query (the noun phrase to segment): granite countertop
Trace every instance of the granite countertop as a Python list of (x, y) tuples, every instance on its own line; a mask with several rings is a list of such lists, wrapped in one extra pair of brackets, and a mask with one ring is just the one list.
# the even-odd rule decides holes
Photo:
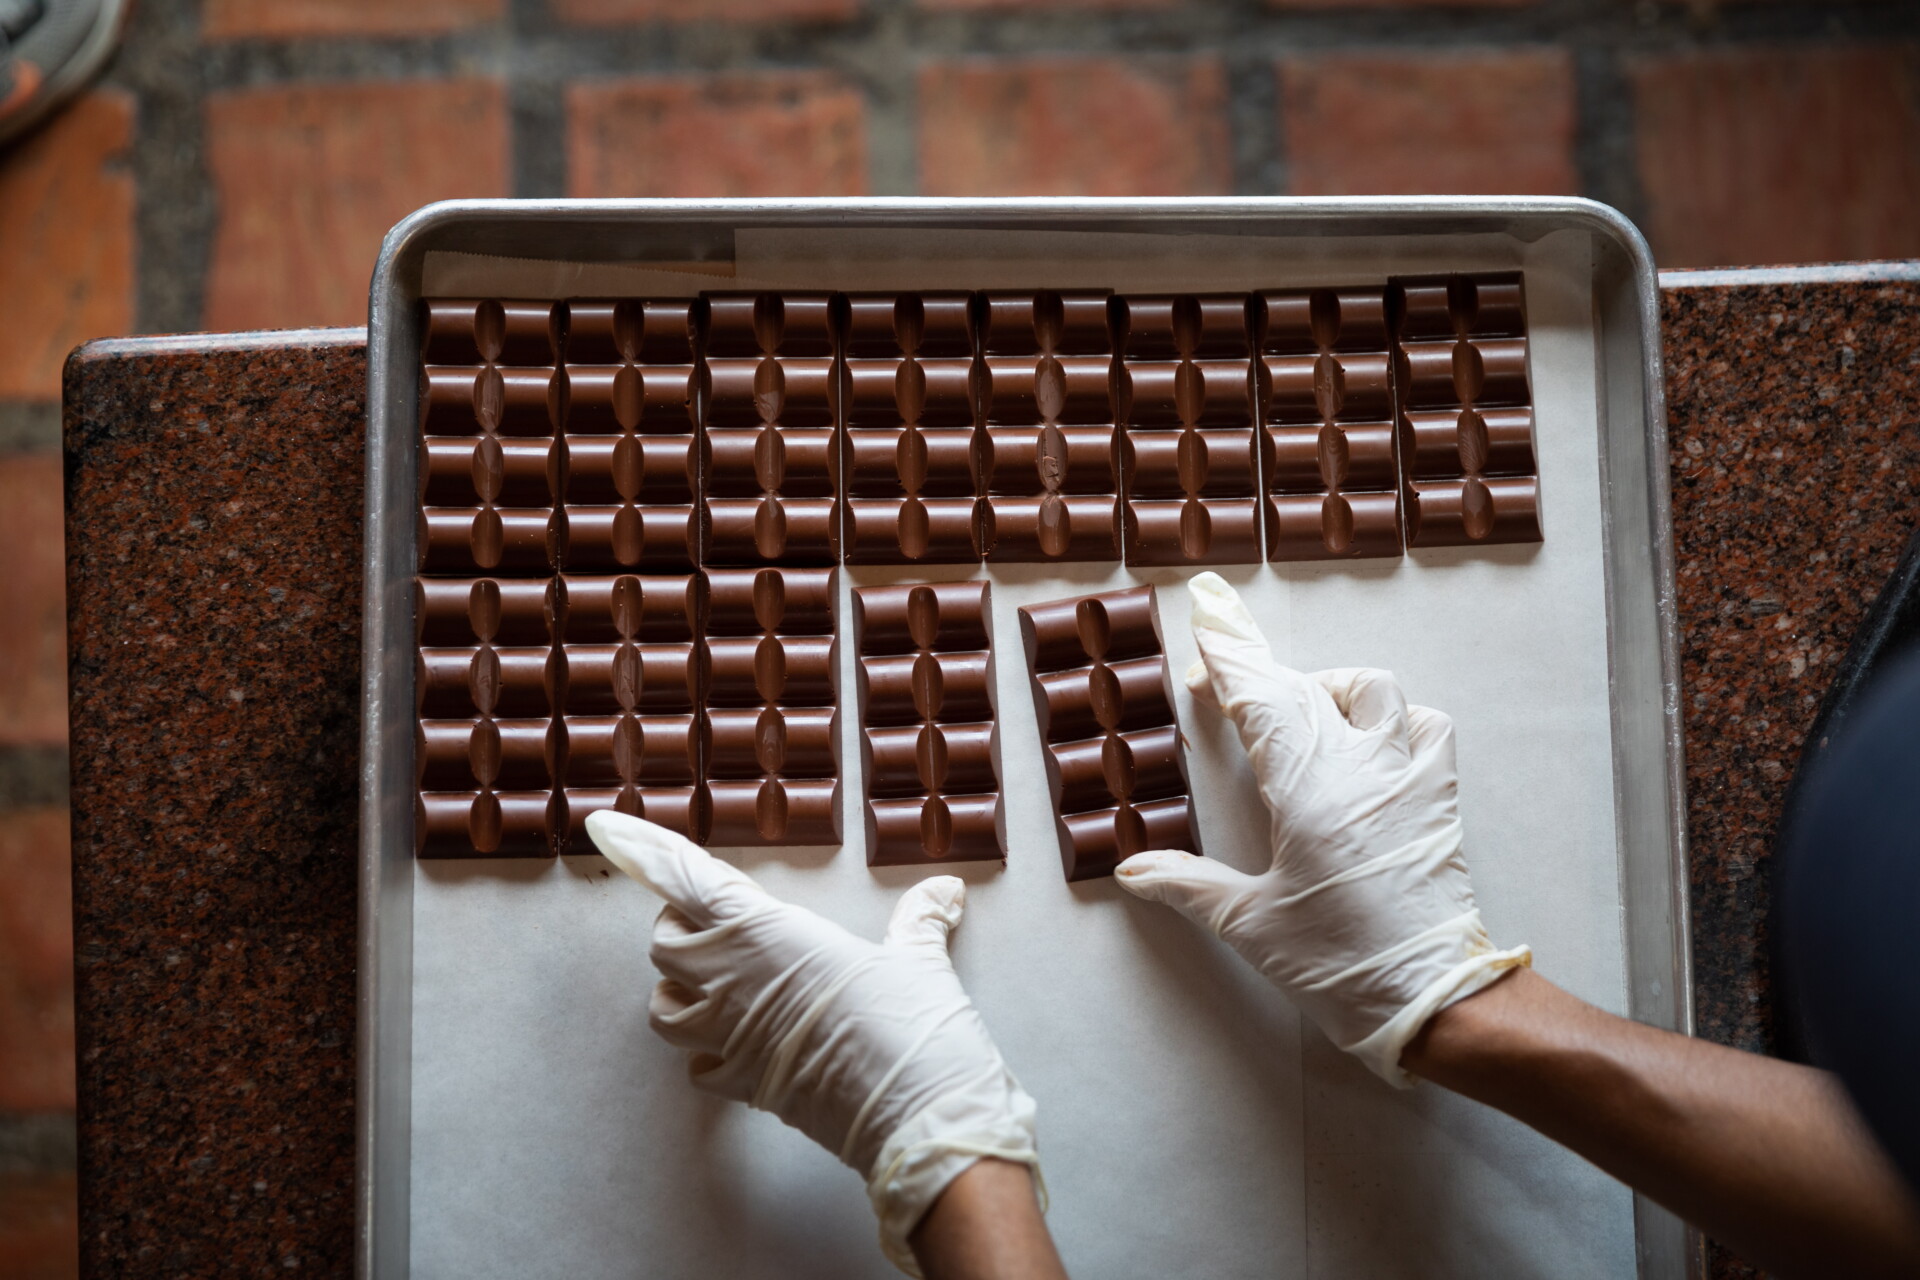
[[(326, 331), (95, 342), (69, 361), (65, 390), (82, 1260), (88, 1276), (350, 1275), (353, 1234), (353, 1045), (364, 333)], [(1909, 532), (1920, 436), (1920, 267), (1746, 273), (1669, 273), (1662, 278), (1684, 690), (1697, 1024), (1705, 1037), (1765, 1052), (1778, 1044), (1768, 982), (1766, 856), (1781, 794), (1823, 689)], [(1752, 1274), (1735, 1257), (1713, 1250), (1712, 1275)]]

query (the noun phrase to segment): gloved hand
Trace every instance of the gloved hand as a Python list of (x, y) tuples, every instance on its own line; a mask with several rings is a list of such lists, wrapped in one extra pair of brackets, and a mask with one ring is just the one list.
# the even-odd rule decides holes
[(655, 926), (650, 958), (664, 977), (652, 994), (649, 1023), (667, 1042), (690, 1052), (690, 1076), (697, 1087), (771, 1112), (803, 1132), (866, 1178), (886, 1256), (909, 1275), (920, 1275), (906, 1238), (949, 1183), (982, 1156), (1024, 1163), (1038, 1176), (1034, 1102), (1013, 1077), (951, 967), (946, 940), (964, 911), (965, 885), (953, 876), (921, 880), (901, 897), (879, 945), (859, 938), (812, 912), (772, 897), (746, 874), (659, 825), (606, 809), (587, 817), (586, 830), (605, 857), (667, 901)]
[(1452, 722), (1438, 710), (1409, 706), (1390, 672), (1354, 668), (1306, 675), (1279, 665), (1236, 592), (1215, 573), (1191, 579), (1192, 625), (1202, 658), (1186, 675), (1196, 697), (1225, 711), (1239, 731), (1271, 817), (1271, 868), (1250, 876), (1215, 860), (1175, 851), (1143, 851), (1118, 865), (1119, 885), (1140, 896), (1168, 903), (1224, 940), (1294, 1001), (1334, 1043), (1399, 1087), (1411, 1084), (1398, 1062), (1406, 1045), (1435, 1013), (1531, 960), (1530, 949), (1495, 950), (1481, 922), (1464, 862)]

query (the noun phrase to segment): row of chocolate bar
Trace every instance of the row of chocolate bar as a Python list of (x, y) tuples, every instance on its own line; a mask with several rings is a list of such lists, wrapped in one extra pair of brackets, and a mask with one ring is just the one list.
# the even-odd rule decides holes
[(1406, 547), (1540, 539), (1522, 281), (1515, 275), (1397, 279), (1383, 286), (1142, 297), (1090, 292), (847, 294), (709, 294), (697, 299), (571, 302), (429, 301), (424, 319), (421, 571), (428, 574), (682, 572), (705, 566), (1101, 561), (1170, 565), (1397, 555)]
[[(772, 568), (661, 576), (417, 580), (417, 848), (422, 857), (537, 856), (586, 851), (585, 815), (603, 807), (643, 816), (707, 844), (816, 845), (841, 841), (833, 570)], [(1005, 858), (1007, 846), (996, 711), (989, 583), (977, 582), (856, 587), (853, 602), (869, 864), (894, 865)], [(1150, 847), (1200, 850), (1151, 585), (1020, 609), (1023, 639), (1067, 877), (1105, 876), (1121, 858)]]

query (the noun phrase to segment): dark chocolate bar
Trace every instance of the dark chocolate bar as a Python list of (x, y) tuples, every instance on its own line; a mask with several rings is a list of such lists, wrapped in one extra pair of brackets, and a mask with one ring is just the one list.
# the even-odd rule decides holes
[(985, 438), (983, 467), (988, 495), (981, 509), (981, 544), (988, 561), (1119, 560), (1122, 552), (1113, 350), (1105, 293), (988, 293), (976, 303), (981, 352), (979, 391)]
[(708, 571), (707, 649), (709, 654), (707, 783), (711, 806), (710, 842), (720, 845), (804, 845), (840, 843), (842, 828), (838, 761), (837, 644), (833, 616), (837, 571), (831, 569), (762, 568)]
[(1394, 357), (1408, 546), (1420, 547), (1541, 541), (1539, 494), (1534, 450), (1524, 295), (1521, 275), (1513, 274), (1395, 278), (1388, 289), (1396, 341)]
[(1258, 369), (1271, 452), (1267, 474), (1273, 514), (1268, 553), (1272, 560), (1310, 560), (1399, 555), (1402, 549), (1399, 485), (1394, 448), (1394, 386), (1386, 294), (1380, 287), (1268, 291), (1254, 296), (1253, 309), (1261, 354)]
[(831, 294), (709, 294), (705, 370), (707, 386), (702, 433), (706, 565), (741, 567), (763, 565), (832, 566), (840, 560), (840, 370), (836, 310)]
[(980, 560), (978, 507), (980, 447), (975, 401), (976, 367), (970, 293), (851, 295), (845, 301), (843, 383), (846, 508), (844, 555), (848, 564), (972, 563)]
[(1070, 881), (1107, 876), (1124, 858), (1149, 849), (1180, 849), (1202, 853), (1191, 805), (1186, 761), (1160, 636), (1154, 588), (1149, 586), (1022, 607), (1019, 612), (1066, 876)]
[(995, 708), (989, 583), (973, 582), (855, 588), (853, 595), (854, 640), (859, 656), (859, 697), (863, 726), (863, 759), (868, 790), (866, 829), (869, 865), (913, 865), (955, 861), (1005, 859), (1006, 841)]
[(1111, 311), (1123, 354), (1118, 380), (1121, 420), (1127, 424), (1122, 445), (1126, 559), (1132, 565), (1187, 565), (1260, 562), (1262, 552), (1261, 443), (1244, 294), (1116, 298)]

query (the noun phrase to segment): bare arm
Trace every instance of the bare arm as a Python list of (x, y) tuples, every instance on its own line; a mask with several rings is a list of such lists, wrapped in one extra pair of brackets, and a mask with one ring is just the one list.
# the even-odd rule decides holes
[(1400, 1064), (1414, 1074), (1512, 1115), (1651, 1197), (1758, 1264), (1786, 1275), (1912, 1276), (1920, 1273), (1920, 1213), (1898, 1174), (1860, 1122), (1837, 1080), (1823, 1072), (1658, 1030), (1604, 1013), (1528, 970), (1516, 972), (1436, 1015), (1406, 1049)]
[(1067, 1275), (1044, 1223), (1029, 1170), (1024, 1165), (984, 1158), (956, 1178), (935, 1202), (908, 1240), (928, 1280), (1067, 1280)]

